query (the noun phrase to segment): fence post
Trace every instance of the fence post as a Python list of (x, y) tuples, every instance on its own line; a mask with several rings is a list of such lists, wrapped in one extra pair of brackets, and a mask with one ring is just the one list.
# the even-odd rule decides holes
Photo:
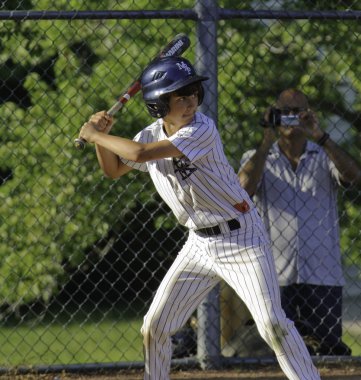
[[(196, 0), (195, 9), (198, 15), (197, 30), (196, 59), (196, 67), (199, 74), (208, 76), (210, 80), (203, 82), (205, 95), (201, 110), (210, 117), (217, 123), (218, 118), (217, 73), (217, 48), (216, 37), (217, 33), (218, 5), (216, 0)], [(215, 369), (219, 368), (221, 363), (220, 350), (220, 318), (219, 295), (219, 286), (216, 286), (208, 295), (198, 308), (198, 332), (197, 351), (198, 359), (202, 369)]]

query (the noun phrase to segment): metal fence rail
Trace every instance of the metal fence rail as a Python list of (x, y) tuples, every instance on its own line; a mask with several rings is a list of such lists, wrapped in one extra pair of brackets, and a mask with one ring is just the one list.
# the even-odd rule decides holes
[[(39, 11), (34, 10), (22, 11), (0, 11), (0, 20), (16, 20), (20, 21), (31, 20), (75, 20), (128, 19), (178, 19), (199, 21), (202, 17), (193, 9), (183, 9), (181, 10), (161, 10), (153, 11), (149, 10), (137, 11), (58, 11), (45, 10)], [(212, 20), (246, 19), (283, 20), (357, 20), (361, 19), (361, 11), (356, 10), (334, 11), (322, 10), (300, 11), (273, 10), (269, 9), (265, 10), (246, 10), (228, 9), (217, 7), (215, 3), (211, 2), (216, 11)]]
[[(37, 9), (28, 0), (19, 7), (5, 1), (1, 7), (0, 103), (3, 128), (0, 151), (0, 252), (1, 332), (3, 344), (0, 348), (1, 373), (17, 368), (19, 374), (35, 368), (40, 373), (65, 370), (73, 372), (142, 367), (142, 344), (139, 330), (143, 316), (162, 277), (184, 241), (185, 231), (176, 224), (169, 211), (156, 194), (148, 178), (136, 172), (114, 183), (101, 176), (92, 149), (88, 148), (84, 154), (74, 151), (73, 140), (83, 122), (95, 111), (107, 108), (128, 84), (134, 71), (139, 72), (163, 43), (180, 32), (189, 34), (193, 46), (185, 56), (195, 62), (198, 71), (210, 77), (202, 110), (217, 120), (228, 158), (237, 172), (242, 153), (259, 142), (261, 131), (258, 122), (261, 114), (283, 88), (298, 87), (308, 93), (313, 106), (320, 114), (324, 128), (360, 161), (361, 90), (360, 25), (361, 10), (342, 10), (343, 3), (335, 4), (331, 10), (281, 9), (281, 5), (258, 2), (259, 9), (252, 9), (252, 2), (240, 6), (238, 2), (227, 1), (225, 8), (210, 0), (186, 1), (188, 8), (167, 10), (168, 4), (144, 2), (144, 9), (128, 11), (140, 5), (130, 0), (122, 6), (103, 0), (91, 11), (79, 0), (79, 10), (67, 9), (55, 10), (57, 5), (49, 0), (46, 9)], [(246, 322), (249, 316), (243, 305), (235, 302), (232, 317), (239, 312), (237, 326), (222, 307), (222, 298), (226, 294), (222, 284), (202, 303), (195, 317), (198, 343), (191, 356), (173, 360), (174, 366), (214, 368), (245, 363), (274, 361), (266, 351), (252, 354), (237, 347), (235, 356), (224, 356), (225, 348), (236, 335), (257, 337)], [(340, 195), (341, 240), (346, 280), (344, 291), (344, 335), (355, 354), (347, 360), (360, 360), (361, 310), (360, 240), (361, 222), (360, 215), (361, 189), (344, 189)], [(120, 116), (116, 130), (132, 138), (141, 127), (150, 123), (140, 99), (135, 97)], [(324, 361), (341, 359), (319, 357)]]

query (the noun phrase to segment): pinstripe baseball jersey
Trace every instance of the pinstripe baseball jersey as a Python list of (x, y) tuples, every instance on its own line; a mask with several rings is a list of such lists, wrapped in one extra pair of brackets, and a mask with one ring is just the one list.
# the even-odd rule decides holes
[(167, 136), (163, 128), (163, 120), (159, 119), (136, 135), (134, 140), (143, 143), (149, 143), (167, 139), (184, 154), (181, 158), (168, 158), (150, 161), (143, 163), (137, 163), (122, 159), (125, 164), (139, 170), (148, 171), (158, 192), (173, 212), (180, 224), (192, 229), (198, 229), (218, 225), (218, 224), (237, 217), (240, 213), (233, 206), (245, 200), (252, 209), (254, 206), (247, 193), (240, 185), (236, 173), (229, 163), (224, 153), (220, 136), (214, 122), (204, 114), (197, 112), (191, 123), (183, 127), (172, 136)]

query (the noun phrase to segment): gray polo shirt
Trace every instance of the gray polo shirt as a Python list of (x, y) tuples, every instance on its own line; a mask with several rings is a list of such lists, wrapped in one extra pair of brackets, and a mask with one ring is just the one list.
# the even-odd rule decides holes
[[(341, 261), (341, 255), (339, 241), (339, 223), (337, 205), (337, 190), (340, 183), (339, 174), (336, 168), (323, 149), (315, 143), (308, 141), (306, 148), (295, 171), (294, 172), (288, 159), (281, 153), (277, 142), (273, 144), (268, 154), (263, 175), (253, 199), (265, 223), (270, 236), (280, 285), (283, 286), (291, 284), (305, 283), (317, 285), (340, 286), (344, 284)], [(241, 168), (254, 153), (255, 149), (245, 153), (241, 160)]]

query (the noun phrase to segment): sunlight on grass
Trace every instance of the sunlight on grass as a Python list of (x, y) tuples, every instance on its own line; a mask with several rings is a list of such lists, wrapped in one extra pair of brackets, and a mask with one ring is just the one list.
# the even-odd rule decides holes
[[(111, 318), (98, 321), (63, 323), (55, 323), (23, 324), (13, 327), (0, 327), (0, 361), (2, 367), (53, 365), (57, 364), (62, 365), (94, 363), (129, 362), (143, 362), (142, 336), (140, 332), (142, 318), (115, 320)], [(343, 339), (352, 349), (352, 356), (361, 356), (361, 342), (358, 336), (345, 332)]]
[(142, 337), (140, 331), (142, 320), (138, 319), (122, 321), (105, 320), (95, 323), (61, 325), (57, 324), (28, 326), (24, 325), (13, 327), (0, 327), (0, 334), (1, 344), (0, 349), (0, 361), (2, 366), (9, 367), (24, 365), (39, 365), (93, 363), (143, 361)]
[(343, 336), (343, 339), (346, 344), (352, 349), (352, 356), (356, 356), (360, 357), (361, 355), (361, 347), (360, 334), (357, 336), (349, 334), (351, 333), (345, 332)]

